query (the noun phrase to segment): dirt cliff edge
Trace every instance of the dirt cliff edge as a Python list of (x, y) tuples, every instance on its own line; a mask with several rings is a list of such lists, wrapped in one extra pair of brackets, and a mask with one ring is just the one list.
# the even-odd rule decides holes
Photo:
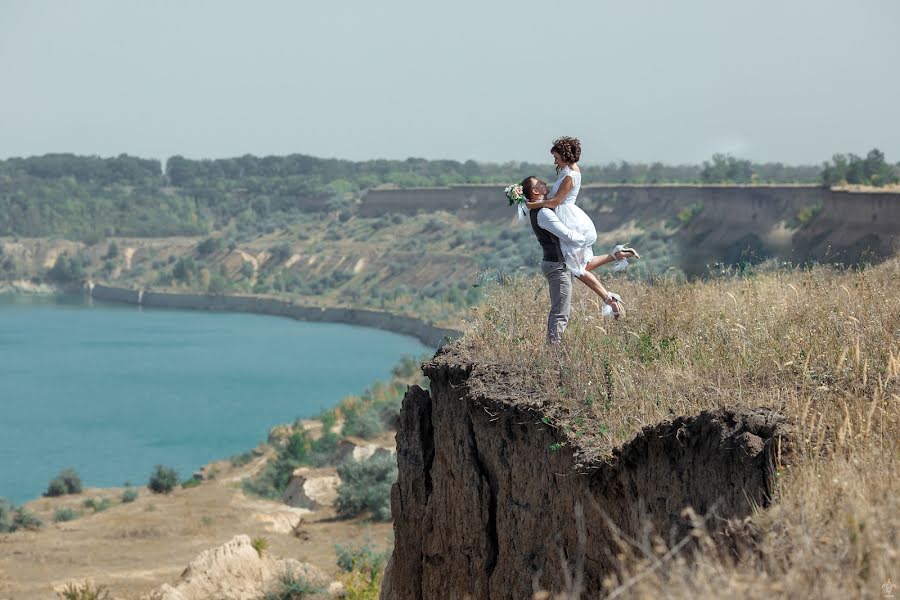
[[(624, 535), (639, 537), (648, 525), (671, 544), (691, 529), (681, 514), (688, 505), (701, 515), (716, 515), (714, 528), (750, 514), (754, 507), (769, 505), (775, 456), (785, 432), (781, 417), (765, 409), (718, 410), (674, 419), (645, 429), (606, 461), (585, 461), (557, 430), (542, 421), (545, 414), (535, 397), (517, 403), (505, 393), (497, 372), (439, 358), (425, 366), (432, 392), (412, 386), (404, 399), (397, 436), (398, 480), (391, 492), (396, 544), (382, 585), (382, 599), (470, 597), (481, 599), (528, 598), (536, 589), (563, 590), (567, 575), (581, 571), (585, 591), (600, 591), (604, 577), (613, 569), (616, 550), (611, 524)], [(577, 512), (582, 512), (585, 538), (580, 544)]]

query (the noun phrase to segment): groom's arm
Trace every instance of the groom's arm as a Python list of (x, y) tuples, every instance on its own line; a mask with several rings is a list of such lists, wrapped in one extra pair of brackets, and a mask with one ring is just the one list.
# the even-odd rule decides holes
[(568, 227), (562, 223), (554, 211), (545, 208), (539, 211), (537, 217), (537, 222), (540, 227), (548, 231), (560, 239), (564, 239), (576, 245), (581, 245), (585, 243), (586, 239), (582, 234)]

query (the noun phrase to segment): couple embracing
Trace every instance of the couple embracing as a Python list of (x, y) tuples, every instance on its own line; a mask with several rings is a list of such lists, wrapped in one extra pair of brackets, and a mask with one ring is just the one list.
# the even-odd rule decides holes
[(570, 312), (573, 274), (598, 295), (603, 303), (603, 315), (618, 318), (624, 313), (624, 302), (619, 295), (608, 291), (591, 271), (601, 266), (615, 261), (617, 271), (626, 267), (630, 258), (640, 258), (636, 250), (620, 245), (615, 247), (611, 253), (601, 257), (594, 257), (592, 247), (598, 237), (592, 220), (575, 204), (581, 185), (581, 171), (577, 164), (580, 159), (581, 147), (579, 140), (571, 137), (562, 137), (555, 140), (551, 149), (558, 176), (556, 183), (550, 188), (542, 181), (533, 176), (526, 177), (520, 185), (507, 188), (507, 195), (511, 203), (517, 204), (520, 220), (528, 218), (543, 251), (542, 271), (549, 283), (551, 304), (548, 320), (547, 340), (551, 343), (558, 343), (568, 322)]

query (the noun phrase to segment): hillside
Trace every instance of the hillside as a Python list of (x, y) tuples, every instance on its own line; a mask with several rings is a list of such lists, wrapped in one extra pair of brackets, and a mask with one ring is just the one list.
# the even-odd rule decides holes
[[(78, 286), (86, 279), (109, 285), (158, 290), (269, 294), (308, 305), (364, 307), (417, 317), (442, 326), (458, 328), (460, 318), (480, 300), (483, 286), (498, 277), (537, 272), (539, 249), (529, 228), (518, 225), (498, 186), (470, 185), (420, 189), (377, 189), (326, 210), (309, 210), (302, 219), (287, 219), (262, 231), (244, 231), (232, 219), (226, 227), (203, 236), (153, 237), (108, 237), (84, 242), (55, 238), (0, 237), (0, 280), (34, 279)], [(620, 242), (631, 242), (645, 258), (628, 273), (635, 280), (665, 274), (679, 278), (749, 268), (768, 259), (799, 264), (812, 260), (850, 264), (876, 262), (892, 254), (900, 241), (900, 194), (892, 191), (834, 191), (812, 186), (615, 186), (586, 185), (580, 203), (596, 223), (599, 235), (594, 251), (601, 252)]]

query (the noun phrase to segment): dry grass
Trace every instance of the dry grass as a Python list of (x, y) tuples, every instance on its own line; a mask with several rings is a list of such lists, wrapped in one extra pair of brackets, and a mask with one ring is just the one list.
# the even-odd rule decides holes
[(547, 409), (578, 451), (587, 457), (604, 458), (644, 427), (673, 417), (725, 406), (767, 406), (784, 414), (794, 431), (791, 464), (781, 470), (775, 507), (752, 516), (753, 548), (737, 562), (703, 542), (702, 526), (696, 531), (702, 552), (693, 560), (654, 541), (621, 543), (621, 572), (610, 576), (606, 593), (619, 597), (807, 597), (880, 597), (888, 579), (898, 582), (900, 506), (896, 491), (900, 436), (900, 259), (861, 271), (820, 267), (810, 270), (783, 270), (695, 283), (678, 283), (665, 280), (607, 282), (628, 301), (629, 314), (619, 322), (601, 318), (593, 297), (577, 282), (572, 318), (561, 349), (544, 345), (547, 299), (546, 283), (541, 279), (515, 280), (492, 290), (477, 311), (459, 351), (482, 363), (495, 363), (527, 369), (547, 400)]

